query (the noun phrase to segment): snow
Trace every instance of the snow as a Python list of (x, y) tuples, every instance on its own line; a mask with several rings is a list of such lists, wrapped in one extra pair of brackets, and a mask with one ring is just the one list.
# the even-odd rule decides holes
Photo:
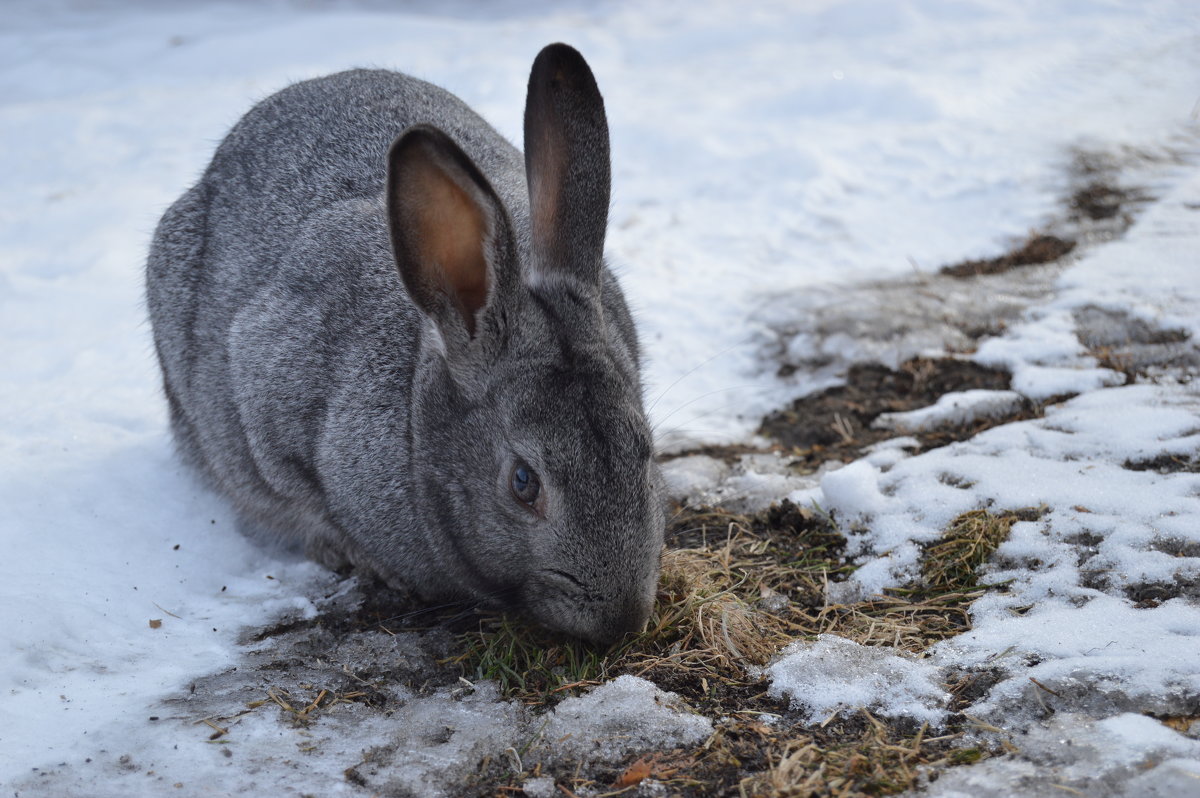
[(982, 419), (1002, 417), (1020, 406), (1022, 395), (1016, 391), (975, 389), (961, 392), (953, 392), (942, 395), (934, 405), (913, 411), (881, 414), (873, 423), (872, 427), (902, 432), (918, 432), (948, 426), (958, 426), (970, 424)]
[[(516, 141), (530, 59), (547, 41), (569, 40), (588, 56), (607, 100), (615, 159), (609, 253), (637, 313), (647, 355), (646, 386), (661, 449), (750, 441), (760, 418), (796, 396), (837, 383), (847, 364), (975, 348), (955, 320), (988, 329), (971, 358), (1013, 370), (1013, 390), (1031, 402), (1080, 393), (1036, 418), (915, 456), (912, 439), (887, 442), (843, 469), (798, 479), (779, 458), (748, 456), (730, 466), (683, 457), (667, 467), (673, 493), (750, 509), (786, 495), (835, 512), (862, 567), (831, 598), (870, 594), (913, 577), (922, 547), (961, 511), (1045, 506), (1040, 520), (1018, 523), (987, 569), (986, 580), (1010, 584), (973, 605), (973, 628), (919, 662), (826, 640), (800, 644), (775, 665), (808, 714), (861, 706), (935, 719), (937, 671), (993, 667), (1002, 681), (971, 710), (1024, 741), (1019, 754), (948, 772), (932, 788), (945, 794), (1005, 795), (1071, 781), (1076, 789), (1172, 796), (1194, 788), (1200, 762), (1194, 741), (1134, 712), (1198, 712), (1200, 475), (1143, 467), (1161, 457), (1195, 458), (1200, 448), (1200, 389), (1181, 375), (1197, 364), (1200, 171), (1193, 162), (1200, 23), (1192, 2), (1084, 3), (822, 0), (813, 3), (487, 4), (97, 2), (14, 0), (0, 30), (0, 375), (0, 684), (0, 783), (26, 795), (126, 795), (200, 792), (365, 794), (343, 776), (369, 748), (406, 754), (368, 763), (362, 779), (379, 789), (415, 784), (450, 793), (479, 758), (525, 747), (541, 724), (482, 684), (470, 692), (394, 693), (399, 715), (384, 719), (348, 705), (306, 731), (260, 709), (239, 719), (237, 747), (205, 744), (188, 685), (217, 685), (255, 653), (245, 634), (281, 618), (311, 617), (340, 586), (335, 577), (298, 557), (243, 540), (228, 507), (196, 483), (172, 455), (142, 301), (141, 269), (151, 230), (162, 210), (200, 173), (218, 139), (252, 102), (292, 81), (362, 64), (397, 67), (451, 88)], [(1059, 214), (1076, 153), (1111, 153), (1153, 196), (1124, 236), (1086, 248), (1067, 265), (954, 284), (933, 274), (941, 264), (994, 255)], [(651, 749), (701, 738), (705, 721), (643, 681), (618, 681), (562, 705), (549, 721), (579, 756), (620, 757), (617, 728)], [(903, 423), (942, 424), (990, 406), (963, 396), (904, 417)], [(1099, 347), (1115, 348), (1155, 378), (1134, 384), (1098, 359)], [(375, 641), (357, 656), (433, 658), (403, 638)], [(907, 694), (879, 696), (877, 673), (905, 672)], [(853, 681), (805, 654), (815, 650), (861, 667)], [(1161, 587), (1179, 596), (1138, 606)]]
[(863, 516), (880, 512), (888, 505), (888, 499), (878, 487), (879, 469), (867, 459), (856, 461), (829, 473), (822, 480), (820, 486), (823, 499), (822, 506), (842, 517)]
[[(1194, 385), (1131, 385), (1088, 394), (1049, 409), (1044, 418), (995, 427), (970, 440), (899, 461), (885, 472), (864, 460), (827, 474), (822, 481), (823, 507), (836, 509), (844, 519), (867, 530), (850, 538), (855, 550), (879, 554), (851, 577), (869, 594), (914, 576), (919, 543), (933, 541), (956, 515), (988, 505), (998, 510), (1045, 506), (1049, 510), (1035, 533), (1014, 527), (1015, 541), (1030, 533), (1031, 552), (1013, 552), (1015, 570), (999, 569), (988, 578), (1018, 580), (1011, 589), (1014, 606), (1057, 593), (1074, 593), (1080, 579), (1073, 538), (1084, 533), (1101, 536), (1097, 560), (1088, 566), (1116, 587), (1148, 579), (1171, 581), (1176, 573), (1187, 577), (1200, 563), (1195, 557), (1155, 556), (1155, 547), (1168, 540), (1193, 541), (1200, 516), (1200, 501), (1195, 492), (1200, 480), (1195, 474), (1129, 470), (1124, 464), (1142, 462), (1161, 455), (1194, 453), (1200, 443), (1196, 422), (1200, 409), (1200, 390)], [(1010, 549), (997, 552), (1002, 564)]]
[(764, 509), (784, 496), (816, 489), (819, 479), (812, 475), (796, 474), (788, 459), (775, 452), (741, 454), (731, 465), (703, 454), (678, 457), (664, 462), (662, 470), (668, 496), (677, 501), (693, 506), (720, 505), (734, 512), (752, 513)]
[(939, 724), (946, 715), (944, 707), (950, 697), (940, 685), (940, 670), (925, 660), (916, 660), (884, 647), (867, 647), (838, 636), (825, 634), (812, 643), (797, 641), (786, 647), (779, 658), (765, 670), (770, 682), (769, 695), (790, 699), (791, 708), (802, 711), (809, 723), (819, 723), (838, 713), (851, 713), (861, 708), (888, 718), (910, 718), (918, 722)]

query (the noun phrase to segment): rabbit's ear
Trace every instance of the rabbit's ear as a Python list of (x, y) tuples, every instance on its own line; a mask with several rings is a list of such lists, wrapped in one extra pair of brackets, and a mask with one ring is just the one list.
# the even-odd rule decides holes
[(389, 230), (398, 269), (415, 304), (442, 326), (461, 320), (469, 336), (474, 337), (478, 313), (486, 306), (493, 281), (487, 251), (497, 242), (504, 224), (500, 203), (487, 181), (468, 157), (444, 132), (430, 126), (418, 125), (407, 129), (392, 145), (388, 154), (387, 207)]
[(524, 122), (525, 163), (529, 188), (535, 264), (530, 279), (539, 280), (567, 274), (587, 284), (598, 286), (610, 197), (609, 135), (603, 101), (590, 68), (580, 53), (566, 44), (552, 44), (544, 48), (535, 59), (530, 76)]

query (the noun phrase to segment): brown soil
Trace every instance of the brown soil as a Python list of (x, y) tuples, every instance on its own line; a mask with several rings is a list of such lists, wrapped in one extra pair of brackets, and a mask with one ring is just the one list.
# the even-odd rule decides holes
[[(896, 372), (878, 364), (861, 364), (850, 367), (845, 385), (798, 399), (787, 408), (765, 418), (759, 432), (779, 442), (806, 466), (815, 467), (828, 460), (850, 461), (862, 455), (866, 446), (898, 436), (895, 431), (871, 429), (871, 424), (881, 413), (910, 411), (934, 404), (944, 393), (974, 389), (1004, 390), (1010, 388), (1010, 374), (955, 358), (916, 358), (906, 362)], [(922, 451), (966, 439), (992, 426), (1041, 415), (1041, 407), (1025, 402), (1014, 412), (1003, 416), (983, 418), (965, 426), (942, 428), (912, 434), (919, 440)]]
[(1092, 182), (1081, 188), (1072, 195), (1070, 205), (1072, 211), (1085, 218), (1093, 220), (1100, 220), (1114, 218), (1121, 212), (1123, 205), (1136, 198), (1131, 191), (1102, 182)]
[(945, 275), (956, 277), (968, 277), (999, 274), (1020, 267), (1053, 262), (1070, 253), (1076, 247), (1076, 242), (1051, 235), (1034, 235), (1018, 248), (1001, 256), (989, 259), (969, 260), (943, 267), (940, 272)]
[(1153, 471), (1160, 474), (1179, 473), (1200, 473), (1200, 456), (1172, 455), (1163, 454), (1151, 459), (1137, 461), (1127, 460), (1123, 465), (1125, 469), (1136, 471)]

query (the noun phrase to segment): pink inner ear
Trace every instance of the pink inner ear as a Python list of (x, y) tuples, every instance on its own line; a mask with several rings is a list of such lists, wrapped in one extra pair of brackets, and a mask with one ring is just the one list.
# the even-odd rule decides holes
[(412, 165), (410, 190), (422, 201), (414, 203), (416, 236), (420, 267), (432, 285), (438, 285), (459, 305), (470, 334), (474, 334), (475, 314), (486, 304), (488, 292), (488, 272), (484, 249), (484, 241), (487, 231), (484, 215), (474, 198), (439, 167), (428, 161)]
[(545, 256), (553, 253), (550, 244), (556, 237), (556, 220), (560, 191), (564, 177), (563, 162), (564, 148), (560, 137), (554, 134), (552, 127), (548, 123), (541, 126), (541, 139), (537, 157), (530, 172), (531, 222), (535, 245)]

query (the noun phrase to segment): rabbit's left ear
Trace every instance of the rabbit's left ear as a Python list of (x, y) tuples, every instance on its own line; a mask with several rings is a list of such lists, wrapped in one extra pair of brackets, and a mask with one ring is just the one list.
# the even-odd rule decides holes
[(461, 322), (470, 338), (474, 336), (479, 315), (488, 303), (494, 281), (487, 249), (499, 239), (504, 217), (499, 200), (482, 174), (465, 154), (444, 132), (430, 126), (420, 124), (405, 131), (392, 145), (388, 155), (387, 206), (389, 230), (397, 265), (413, 302), (443, 328)]
[(603, 100), (591, 71), (581, 54), (566, 44), (552, 44), (544, 48), (535, 59), (530, 76), (524, 122), (525, 163), (529, 188), (535, 264), (529, 278), (534, 282), (566, 275), (591, 286), (599, 283), (610, 196), (610, 164), (609, 135)]

